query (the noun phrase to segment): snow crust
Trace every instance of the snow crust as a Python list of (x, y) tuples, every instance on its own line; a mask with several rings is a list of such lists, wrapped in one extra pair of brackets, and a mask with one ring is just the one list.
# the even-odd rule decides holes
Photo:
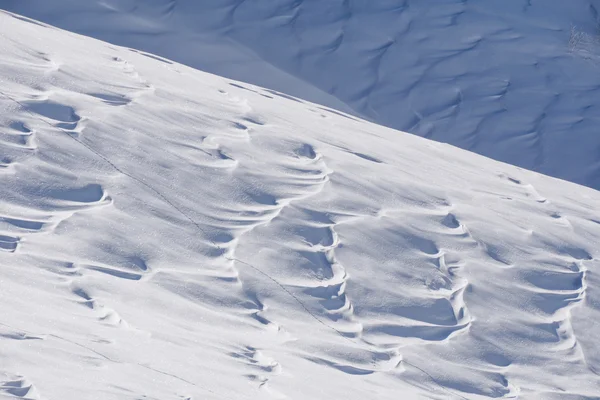
[(425, 1), (403, 0), (353, 1), (347, 0), (154, 0), (150, 1), (118, 0), (87, 1), (75, 0), (3, 0), (1, 7), (80, 33), (163, 56), (209, 72), (273, 89), (358, 115), (381, 124), (460, 147), (514, 165), (600, 189), (600, 164), (598, 157), (600, 146), (600, 24), (598, 0), (429, 0)]
[(0, 398), (81, 400), (86, 399), (460, 399), (514, 398), (531, 399), (598, 399), (600, 395), (600, 275), (600, 219), (600, 192), (508, 165), (453, 147), (387, 128), (282, 93), (204, 73), (156, 56), (68, 33), (4, 11), (0, 15), (0, 363)]

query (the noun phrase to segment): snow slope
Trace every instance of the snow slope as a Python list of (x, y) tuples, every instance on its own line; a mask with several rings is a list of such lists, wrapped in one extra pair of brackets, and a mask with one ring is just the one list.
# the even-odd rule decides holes
[[(209, 72), (271, 88), (361, 116), (387, 126), (458, 146), (508, 163), (600, 189), (600, 134), (600, 38), (599, 0), (431, 0), (421, 1), (405, 0), (365, 1), (343, 0), (156, 0), (148, 1), (126, 0), (2, 0), (0, 7), (33, 17), (64, 28), (122, 45), (151, 52)], [(572, 26), (577, 34), (571, 37)]]
[(205, 73), (150, 55), (68, 33), (20, 16), (0, 12), (0, 399), (230, 399), (600, 399), (600, 248), (599, 191), (534, 173), (449, 146), (376, 125), (313, 103)]

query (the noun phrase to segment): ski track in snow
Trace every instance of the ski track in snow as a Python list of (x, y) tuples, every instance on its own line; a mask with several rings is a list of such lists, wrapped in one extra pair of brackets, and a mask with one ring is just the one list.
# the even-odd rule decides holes
[(0, 299), (0, 396), (31, 399), (144, 398), (210, 399), (307, 398), (467, 398), (595, 399), (600, 389), (600, 354), (595, 345), (600, 314), (597, 245), (600, 235), (597, 192), (382, 127), (274, 91), (213, 76), (145, 54), (80, 37), (3, 13), (0, 17), (2, 89), (0, 97), (0, 263), (2, 267)]

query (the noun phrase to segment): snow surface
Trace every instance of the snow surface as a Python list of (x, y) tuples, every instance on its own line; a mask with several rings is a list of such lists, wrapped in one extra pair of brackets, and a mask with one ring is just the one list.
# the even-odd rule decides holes
[(600, 189), (600, 31), (600, 0), (387, 0), (368, 1), (340, 0), (86, 0), (1, 0), (0, 7), (33, 17), (64, 28), (122, 45), (154, 53), (212, 73), (274, 89), (357, 115), (391, 127), (461, 147), (511, 164)]
[(527, 171), (443, 144), (376, 125), (332, 109), (269, 90), (211, 75), (154, 56), (68, 33), (20, 16), (0, 12), (0, 361), (0, 398), (81, 400), (88, 399), (500, 399), (600, 399), (600, 247), (600, 191)]

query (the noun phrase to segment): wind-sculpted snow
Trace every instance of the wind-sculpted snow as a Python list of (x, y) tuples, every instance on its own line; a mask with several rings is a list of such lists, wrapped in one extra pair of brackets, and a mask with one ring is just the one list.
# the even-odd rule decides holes
[(0, 13), (0, 320), (0, 398), (47, 399), (453, 399), (517, 398), (530, 399), (597, 399), (600, 394), (600, 278), (600, 236), (599, 191), (534, 173), (449, 146), (383, 127), (285, 94), (208, 74), (146, 54), (71, 34), (12, 14)]
[(598, 0), (485, 0), (388, 0), (384, 1), (316, 0), (163, 0), (145, 1), (123, 0), (86, 1), (72, 0), (5, 0), (0, 7), (34, 17), (64, 28), (122, 45), (155, 53), (206, 71), (267, 87), (358, 115), (384, 125), (457, 146), (511, 164), (600, 189), (600, 165), (598, 161), (600, 113), (600, 25)]

